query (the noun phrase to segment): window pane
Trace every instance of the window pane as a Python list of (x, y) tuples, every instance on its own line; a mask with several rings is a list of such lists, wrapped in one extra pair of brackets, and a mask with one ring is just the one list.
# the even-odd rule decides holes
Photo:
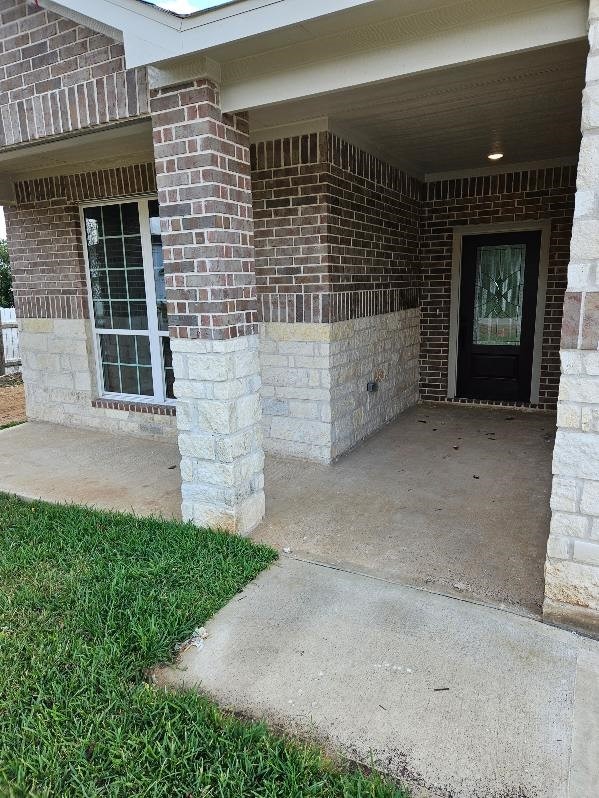
[(496, 345), (518, 345), (520, 342), (526, 246), (525, 244), (478, 247), (477, 253), (473, 335), (473, 344)]
[(136, 202), (132, 203), (125, 203), (121, 205), (120, 204), (122, 221), (122, 231), (124, 236), (133, 235), (138, 235), (140, 231), (139, 223), (138, 206)]
[(109, 329), (127, 329), (146, 330), (148, 326), (142, 251), (137, 202), (85, 208), (84, 213), (95, 321), (98, 328)]
[(112, 299), (127, 299), (127, 293), (128, 295), (127, 287), (126, 274), (124, 270), (110, 269), (112, 270), (108, 270), (108, 286), (109, 294)]
[(170, 338), (167, 336), (162, 336), (161, 339), (162, 344), (163, 360), (165, 383), (165, 396), (170, 399), (174, 399), (174, 374), (172, 362), (172, 356), (170, 344)]
[(157, 304), (158, 324), (159, 330), (166, 331), (168, 326), (166, 300), (165, 279), (159, 211), (158, 201), (150, 201), (148, 204), (149, 210), (152, 253), (154, 272), (155, 289)]
[(141, 336), (101, 334), (99, 338), (105, 392), (123, 393), (144, 396), (153, 396), (152, 372), (149, 340), (148, 336)]
[(100, 206), (104, 226), (103, 237), (116, 236), (120, 237), (122, 233), (121, 216), (120, 205), (117, 204)]

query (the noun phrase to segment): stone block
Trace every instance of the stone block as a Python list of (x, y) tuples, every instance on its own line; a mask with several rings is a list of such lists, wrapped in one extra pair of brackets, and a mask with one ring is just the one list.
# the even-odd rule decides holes
[(223, 436), (218, 438), (215, 443), (215, 456), (220, 462), (231, 463), (239, 458), (246, 457), (254, 451), (258, 442), (256, 429), (253, 427), (233, 434), (228, 436)]
[(267, 398), (263, 397), (262, 402), (263, 415), (274, 416), (280, 415), (286, 417), (289, 413), (289, 401), (272, 398)]
[(587, 563), (592, 565), (599, 566), (599, 542), (587, 540), (575, 540), (573, 546), (573, 559), (577, 562)]
[(561, 511), (569, 513), (576, 513), (578, 509), (579, 504), (580, 482), (574, 478), (555, 476), (553, 480), (551, 499), (551, 508), (556, 511)]
[(193, 433), (184, 431), (179, 434), (178, 439), (179, 450), (182, 456), (204, 460), (215, 460), (215, 443), (214, 436), (208, 433), (201, 433), (197, 432)]
[(584, 350), (580, 352), (584, 372), (588, 375), (599, 377), (599, 352)]
[(556, 437), (556, 442), (554, 450), (553, 465), (554, 474), (570, 477), (578, 477), (591, 480), (595, 480), (599, 470), (599, 433), (588, 433), (558, 429)]
[(560, 381), (559, 397), (560, 401), (581, 402), (595, 404), (599, 404), (599, 380), (587, 375), (578, 376), (563, 374)]
[(590, 526), (588, 517), (582, 515), (573, 513), (553, 512), (551, 521), (550, 534), (553, 536), (562, 536), (580, 538), (586, 537)]
[(596, 566), (570, 561), (549, 559), (546, 564), (545, 571), (545, 594), (548, 599), (564, 604), (572, 605), (577, 608), (583, 608), (599, 610), (599, 570)]
[(233, 358), (227, 353), (215, 353), (191, 354), (186, 354), (187, 366), (187, 373), (190, 381), (210, 382), (223, 381), (234, 378), (233, 370), (234, 366)]
[(571, 538), (551, 535), (548, 540), (547, 549), (547, 556), (553, 558), (567, 560), (571, 558), (572, 546)]
[(21, 331), (24, 332), (34, 334), (42, 334), (40, 333), (51, 334), (54, 330), (54, 320), (49, 318), (24, 318), (19, 321)]
[(288, 404), (289, 415), (296, 418), (311, 419), (319, 419), (321, 416), (319, 403), (311, 401), (290, 400)]
[(310, 420), (285, 417), (273, 417), (271, 425), (271, 434), (273, 437), (289, 441), (313, 444), (324, 446), (330, 443), (331, 430), (329, 425), (321, 422), (317, 422)]
[(557, 409), (557, 426), (561, 428), (574, 429), (579, 429), (581, 426), (581, 408), (578, 404), (563, 401), (559, 401)]
[[(599, 481), (593, 481), (587, 480), (582, 483), (582, 490), (580, 504), (580, 508), (581, 512), (587, 515), (599, 516)], [(595, 476), (599, 477), (599, 473)]]
[(249, 427), (258, 425), (261, 420), (261, 402), (259, 394), (256, 392), (238, 398), (234, 403), (236, 429), (241, 430)]
[(583, 362), (583, 353), (578, 350), (561, 350), (560, 355), (562, 373), (566, 375), (580, 375), (584, 373)]
[(595, 291), (599, 290), (599, 274), (596, 261), (591, 261), (583, 263), (570, 262), (568, 266), (568, 290), (576, 292), (589, 291)]

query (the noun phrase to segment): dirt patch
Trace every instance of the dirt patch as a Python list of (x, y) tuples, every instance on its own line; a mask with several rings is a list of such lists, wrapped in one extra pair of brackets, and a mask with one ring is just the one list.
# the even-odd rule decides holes
[(6, 375), (0, 378), (0, 427), (12, 423), (24, 421), (26, 417), (25, 410), (25, 402), (24, 387), (20, 375)]

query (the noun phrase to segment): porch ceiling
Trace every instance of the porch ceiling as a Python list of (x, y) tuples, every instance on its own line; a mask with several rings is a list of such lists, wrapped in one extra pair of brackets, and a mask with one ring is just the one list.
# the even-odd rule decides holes
[(309, 120), (327, 120), (327, 124), (355, 142), (420, 176), (489, 168), (488, 153), (499, 148), (505, 155), (500, 165), (562, 159), (575, 160), (579, 150), (581, 105), (587, 50), (586, 41), (575, 41), (554, 46), (420, 74), (385, 82), (256, 109), (250, 112), (251, 128), (256, 139), (275, 133), (277, 128), (309, 126)]
[(0, 201), (8, 201), (12, 180), (28, 179), (56, 174), (71, 174), (76, 172), (134, 164), (153, 160), (152, 130), (150, 120), (124, 124), (100, 131), (77, 134), (58, 140), (9, 149), (0, 152)]

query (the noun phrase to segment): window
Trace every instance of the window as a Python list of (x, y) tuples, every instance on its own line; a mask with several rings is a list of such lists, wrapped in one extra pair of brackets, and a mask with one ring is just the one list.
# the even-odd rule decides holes
[(83, 207), (83, 214), (100, 388), (103, 396), (164, 403), (174, 400), (173, 386), (174, 380), (167, 319), (164, 271), (157, 200), (143, 199)]

